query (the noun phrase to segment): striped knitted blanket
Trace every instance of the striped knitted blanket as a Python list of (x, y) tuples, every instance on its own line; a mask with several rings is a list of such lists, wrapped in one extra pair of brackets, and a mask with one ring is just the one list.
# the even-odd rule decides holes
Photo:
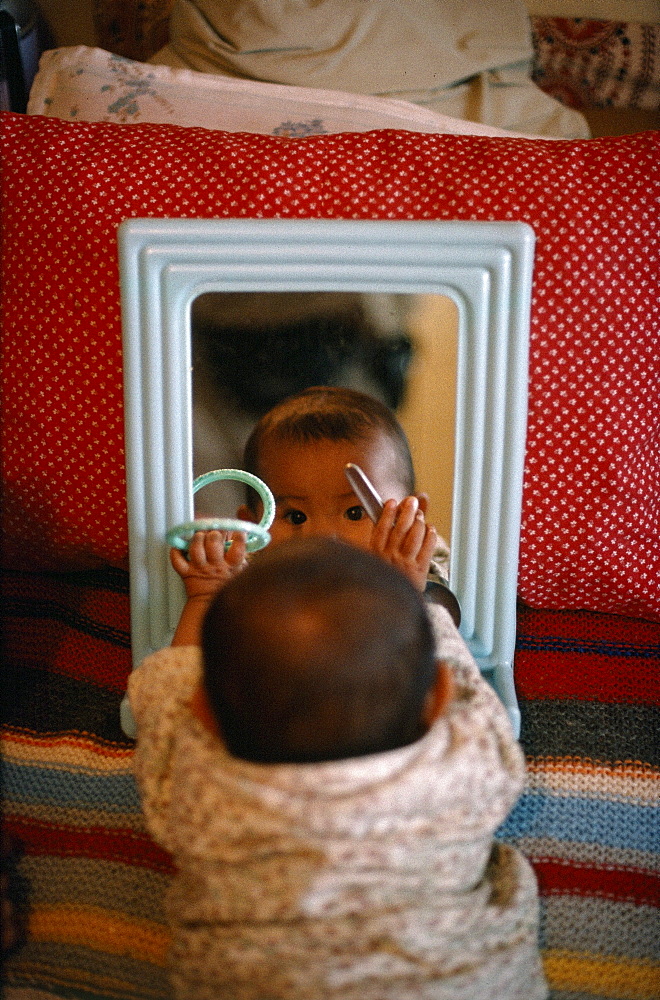
[[(130, 667), (127, 574), (108, 568), (92, 573), (35, 575), (6, 573), (3, 578), (4, 651), (2, 775), (4, 818), (3, 866), (18, 939), (4, 959), (3, 982), (6, 1000), (32, 1000), (59, 997), (69, 1000), (148, 1000), (167, 996), (165, 957), (169, 939), (160, 902), (172, 869), (169, 859), (146, 835), (131, 771), (132, 744), (119, 729), (119, 706)], [(658, 901), (658, 731), (660, 624), (586, 612), (544, 612), (520, 608), (516, 677), (523, 716), (522, 742), (528, 757), (529, 785), (498, 835), (517, 846), (531, 859), (539, 880), (542, 910), (542, 953), (554, 1000), (649, 1000), (660, 996)]]

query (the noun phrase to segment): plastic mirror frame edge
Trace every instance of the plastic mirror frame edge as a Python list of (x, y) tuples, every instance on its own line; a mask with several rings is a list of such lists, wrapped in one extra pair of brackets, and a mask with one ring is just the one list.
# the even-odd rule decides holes
[[(447, 295), (457, 304), (459, 322), (455, 446), (451, 540), (450, 583), (462, 607), (461, 632), (474, 657), (499, 694), (519, 736), (520, 718), (513, 677), (516, 622), (516, 590), (527, 413), (529, 324), (535, 235), (531, 226), (520, 222), (379, 221), (250, 219), (246, 220), (130, 219), (120, 225), (118, 235), (122, 310), (132, 652), (134, 668), (147, 654), (169, 643), (183, 604), (183, 588), (169, 565), (165, 535), (170, 526), (192, 518), (192, 395), (190, 341), (190, 305), (198, 295), (211, 291), (352, 291)], [(134, 723), (125, 697), (120, 717), (127, 736), (135, 735)]]

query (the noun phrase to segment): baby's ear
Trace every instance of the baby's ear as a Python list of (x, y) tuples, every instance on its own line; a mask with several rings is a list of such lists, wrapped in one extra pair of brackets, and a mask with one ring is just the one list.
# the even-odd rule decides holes
[(237, 517), (242, 520), (254, 523), (259, 523), (260, 518), (246, 505), (244, 504), (237, 509)]
[(430, 727), (433, 723), (446, 709), (454, 695), (454, 677), (451, 667), (445, 661), (439, 660), (435, 662), (437, 671), (435, 682), (428, 691), (423, 709), (422, 719), (426, 726)]
[(428, 511), (429, 502), (429, 498), (428, 494), (424, 493), (417, 493), (416, 496), (419, 502), (419, 509), (425, 517)]

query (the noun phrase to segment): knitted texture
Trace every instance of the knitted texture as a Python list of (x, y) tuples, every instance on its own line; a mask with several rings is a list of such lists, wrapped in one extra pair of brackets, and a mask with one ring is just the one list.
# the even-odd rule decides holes
[(538, 877), (542, 901), (541, 937), (546, 971), (556, 1000), (590, 997), (647, 1000), (660, 995), (660, 927), (658, 922), (660, 841), (658, 810), (660, 783), (660, 756), (657, 736), (660, 722), (660, 627), (648, 623), (599, 614), (538, 611), (520, 607), (515, 667), (517, 688), (522, 712), (522, 743), (528, 755), (528, 787), (499, 833), (504, 839), (517, 844), (532, 861)]
[[(167, 996), (166, 957), (169, 940), (162, 903), (173, 869), (170, 859), (146, 834), (132, 773), (132, 745), (118, 727), (119, 702), (129, 673), (127, 575), (108, 569), (94, 574), (2, 575), (4, 656), (2, 765), (5, 826), (12, 839), (11, 893), (27, 924), (27, 941), (5, 961), (4, 973), (6, 1000), (28, 1000), (27, 989), (42, 989), (63, 1000), (158, 1000)], [(520, 607), (515, 672), (523, 719), (522, 742), (527, 756), (528, 786), (497, 836), (527, 853), (536, 872), (541, 898), (541, 950), (553, 1000), (652, 1000), (660, 991), (658, 944), (658, 792), (660, 769), (657, 750), (660, 625), (602, 614), (537, 611)]]
[(161, 902), (172, 867), (169, 858), (148, 838), (132, 773), (133, 748), (119, 728), (119, 706), (130, 669), (127, 573), (109, 568), (99, 572), (64, 575), (9, 575), (2, 578), (4, 656), (2, 761), (3, 825), (13, 852), (7, 862), (15, 918), (26, 940), (4, 962), (5, 997), (22, 996), (22, 989), (41, 987), (68, 998), (144, 998), (166, 996), (165, 957), (169, 940)]

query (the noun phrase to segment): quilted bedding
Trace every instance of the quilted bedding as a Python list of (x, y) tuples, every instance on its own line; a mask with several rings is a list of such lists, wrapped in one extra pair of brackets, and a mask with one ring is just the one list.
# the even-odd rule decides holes
[[(623, 19), (632, 12), (623, 3), (619, 20), (610, 20), (582, 17), (530, 16), (530, 23), (533, 51), (532, 78), (543, 91), (570, 107), (578, 109), (610, 107), (636, 109), (660, 109), (660, 25)], [(138, 3), (97, 0), (93, 8), (98, 47), (135, 60), (148, 60), (168, 40), (171, 0), (142, 0)]]

